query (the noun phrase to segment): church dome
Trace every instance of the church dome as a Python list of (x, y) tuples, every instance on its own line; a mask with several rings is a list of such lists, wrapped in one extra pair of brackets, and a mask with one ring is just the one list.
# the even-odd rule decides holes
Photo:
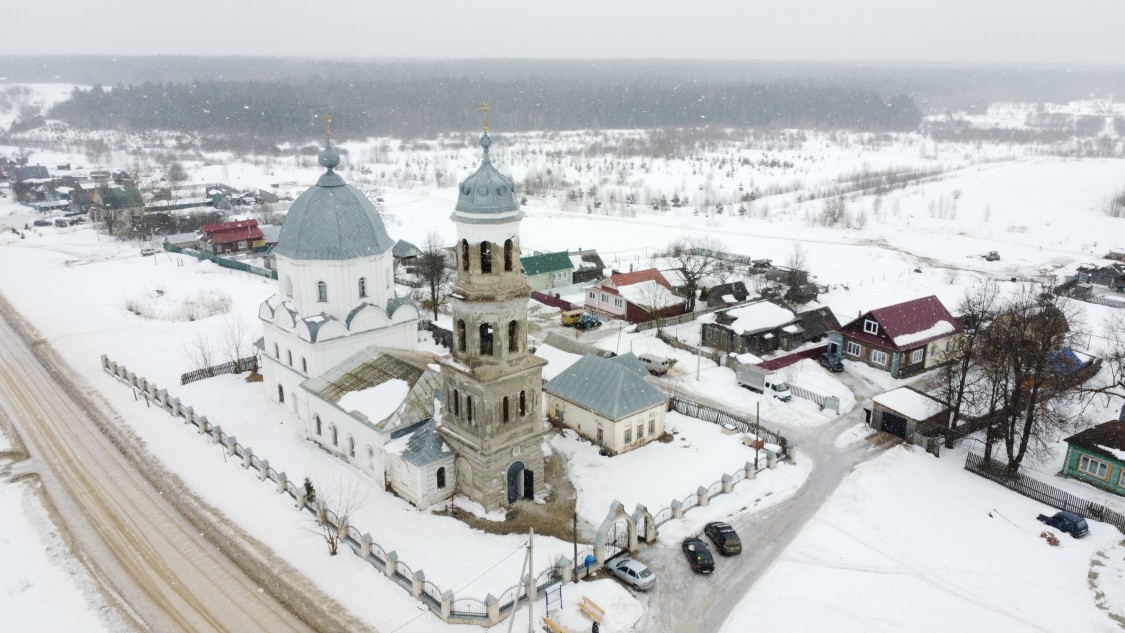
[(300, 195), (291, 206), (282, 225), (277, 245), (272, 249), (275, 254), (293, 259), (312, 260), (341, 260), (380, 254), (392, 249), (394, 242), (389, 236), (375, 207), (362, 192), (347, 184), (333, 169), (340, 164), (340, 157), (329, 141), (325, 150), (319, 154), (319, 163), (327, 169), (315, 185)]
[(459, 190), (459, 198), (454, 210), (462, 217), (475, 215), (494, 216), (498, 214), (509, 216), (520, 209), (514, 193), (512, 180), (502, 174), (492, 165), (489, 155), (491, 140), (487, 135), (481, 137), (480, 143), (484, 151), (482, 163), (478, 169), (461, 183)]

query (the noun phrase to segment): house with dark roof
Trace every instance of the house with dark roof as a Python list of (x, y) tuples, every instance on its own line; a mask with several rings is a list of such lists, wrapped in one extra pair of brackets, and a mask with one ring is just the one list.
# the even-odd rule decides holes
[(895, 379), (914, 375), (955, 358), (958, 354), (957, 342), (963, 327), (949, 312), (937, 297), (933, 295), (881, 308), (864, 313), (838, 330), (843, 357), (889, 372)]
[(839, 324), (831, 310), (825, 307), (818, 308), (797, 314), (788, 309), (770, 301), (757, 301), (715, 313), (715, 323), (701, 323), (702, 341), (704, 345), (723, 351), (737, 353), (765, 354), (780, 350), (790, 351), (810, 342), (819, 342), (828, 332), (838, 328)]
[(1077, 479), (1117, 494), (1125, 496), (1125, 422), (1116, 420), (1099, 424), (1067, 438), (1068, 449), (1063, 469), (1063, 475)]
[(548, 418), (554, 425), (569, 427), (596, 444), (609, 454), (617, 454), (637, 448), (663, 435), (668, 395), (645, 380), (648, 372), (633, 353), (611, 358), (603, 358), (589, 353), (545, 384), (543, 390), (546, 397)]
[(654, 268), (639, 271), (615, 274), (585, 289), (585, 307), (589, 310), (624, 319), (632, 323), (638, 323), (683, 314), (686, 308), (686, 300), (674, 292), (672, 286), (660, 271)]
[(566, 251), (553, 253), (546, 253), (519, 258), (521, 270), (527, 278), (528, 285), (532, 291), (541, 291), (571, 285), (574, 268), (571, 258)]
[(734, 282), (719, 284), (707, 289), (702, 295), (709, 307), (716, 308), (729, 307), (746, 301), (750, 296), (750, 292), (742, 281), (734, 281)]
[(251, 251), (265, 246), (264, 236), (255, 219), (251, 219), (204, 225), (200, 227), (203, 235), (199, 242), (201, 249), (215, 254), (219, 254)]
[(572, 277), (572, 283), (586, 283), (598, 281), (604, 277), (605, 264), (595, 249), (580, 249), (569, 253), (574, 269)]
[(417, 246), (410, 242), (402, 239), (397, 240), (392, 248), (392, 255), (396, 263), (403, 264), (415, 260), (423, 254)]

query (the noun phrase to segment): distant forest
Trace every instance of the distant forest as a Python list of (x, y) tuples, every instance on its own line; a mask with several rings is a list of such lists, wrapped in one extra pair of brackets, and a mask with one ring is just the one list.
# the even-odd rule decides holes
[(485, 100), (490, 103), (489, 123), (498, 131), (687, 127), (795, 127), (825, 129), (906, 130), (917, 128), (921, 115), (910, 97), (903, 96), (883, 97), (867, 89), (826, 84), (671, 81), (636, 79), (627, 83), (613, 84), (536, 76), (507, 79), (436, 78), (360, 80), (311, 77), (289, 81), (213, 80), (184, 83), (145, 83), (75, 91), (68, 100), (57, 104), (48, 115), (80, 128), (141, 130), (162, 129), (226, 136), (249, 135), (280, 140), (308, 139), (321, 134), (323, 113), (332, 114), (334, 134), (346, 138), (386, 135), (408, 138), (479, 128), (480, 118), (476, 105)]

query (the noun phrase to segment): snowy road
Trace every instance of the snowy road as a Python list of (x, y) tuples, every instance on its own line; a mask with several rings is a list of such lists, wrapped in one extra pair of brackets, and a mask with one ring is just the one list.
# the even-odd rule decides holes
[(648, 595), (636, 594), (646, 605), (646, 615), (635, 630), (669, 632), (694, 631), (709, 633), (721, 631), (725, 622), (757, 581), (792, 541), (855, 465), (878, 455), (882, 449), (863, 441), (845, 448), (835, 447), (835, 440), (839, 433), (863, 420), (862, 408), (832, 423), (815, 429), (789, 429), (784, 432), (796, 441), (800, 449), (796, 457), (810, 456), (814, 466), (805, 485), (790, 498), (761, 512), (736, 516), (731, 522), (743, 540), (743, 553), (735, 557), (717, 557), (715, 573), (706, 577), (692, 574), (678, 547), (660, 547), (647, 549), (639, 556), (654, 569), (659, 579), (657, 587)]
[(93, 575), (140, 630), (201, 632), (236, 631), (302, 632), (311, 630), (226, 557), (178, 512), (98, 427), (59, 379), (55, 367), (46, 368), (8, 322), (0, 318), (0, 407), (14, 421), (32, 456), (42, 466), (39, 476)]

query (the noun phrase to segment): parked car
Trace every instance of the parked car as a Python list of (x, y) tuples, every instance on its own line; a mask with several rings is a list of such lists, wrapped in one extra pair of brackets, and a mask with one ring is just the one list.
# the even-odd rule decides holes
[(697, 537), (692, 537), (685, 539), (682, 543), (682, 550), (686, 557), (693, 572), (703, 574), (711, 574), (714, 570), (714, 559), (708, 547), (705, 542)]
[(638, 359), (646, 368), (651, 374), (658, 375), (663, 375), (670, 369), (671, 363), (669, 359), (659, 355), (653, 354), (645, 353), (639, 355)]
[(981, 256), (987, 261), (997, 261), (1001, 259), (997, 251), (991, 251), (986, 254)]
[(34, 226), (39, 227), (46, 227), (51, 226), (51, 221), (43, 219), (36, 219), (33, 223)]
[(561, 312), (560, 319), (562, 326), (575, 326), (580, 320), (584, 314), (584, 310), (578, 309), (580, 310), (570, 310)]
[(1065, 533), (1069, 533), (1072, 537), (1077, 539), (1086, 537), (1089, 533), (1088, 523), (1085, 519), (1073, 513), (1066, 511), (1060, 511), (1050, 517), (1042, 514), (1038, 515), (1038, 520)]
[(841, 372), (844, 370), (844, 366), (841, 360), (828, 352), (824, 352), (818, 358), (818, 363), (823, 367), (833, 373)]
[(739, 537), (735, 531), (728, 523), (722, 522), (711, 522), (704, 526), (704, 534), (713, 542), (720, 553), (727, 556), (736, 555), (741, 553), (741, 542)]
[(151, 247), (143, 247), (140, 252), (142, 256), (150, 256), (155, 255), (158, 251), (158, 249)]
[(656, 576), (646, 565), (634, 559), (626, 557), (609, 563), (607, 567), (611, 573), (635, 589), (642, 591), (650, 590), (655, 586)]

